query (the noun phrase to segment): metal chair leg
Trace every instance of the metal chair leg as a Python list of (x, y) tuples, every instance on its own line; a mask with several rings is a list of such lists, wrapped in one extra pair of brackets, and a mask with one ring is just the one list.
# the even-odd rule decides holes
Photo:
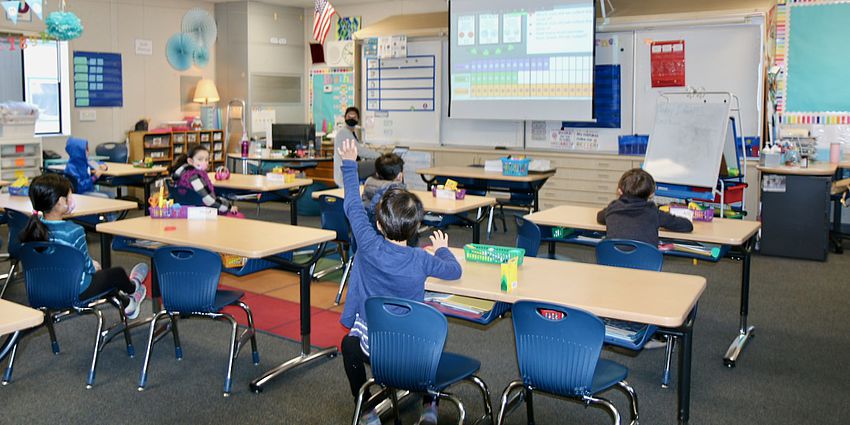
[(4, 373), (2, 380), (0, 383), (0, 385), (5, 386), (10, 382), (12, 378), (13, 368), (14, 363), (18, 346), (18, 342), (16, 342), (12, 348), (11, 352), (9, 356), (9, 361)]
[(667, 335), (666, 357), (665, 366), (662, 379), (662, 388), (669, 388), (669, 386), (671, 375), (671, 366), (675, 341), (678, 339), (673, 336)]
[(47, 309), (41, 309), (45, 312), (45, 317), (44, 322), (46, 327), (47, 327), (51, 342), (51, 348), (55, 356), (60, 353), (60, 348), (56, 336), (54, 326), (54, 321), (53, 316)]
[(339, 305), (341, 301), (342, 294), (347, 283), (347, 281), (350, 275), (351, 267), (353, 263), (353, 255), (348, 258), (345, 266), (343, 274), (341, 279), (339, 288), (335, 300), (335, 305)]
[(398, 399), (396, 391), (394, 389), (390, 389), (390, 399), (393, 411), (394, 419), (394, 425), (401, 425), (399, 410), (398, 405)]
[(138, 391), (143, 391), (146, 384), (148, 371), (152, 349), (154, 342), (154, 335), (156, 330), (156, 326), (159, 319), (168, 314), (166, 310), (161, 311), (156, 313), (152, 319), (151, 319), (147, 344), (145, 354), (145, 356), (139, 382)]
[(502, 222), (503, 230), (506, 234), (507, 230), (506, 219), (504, 211), (504, 207), (501, 203), (499, 206), (499, 212), (500, 218)]
[(599, 397), (587, 396), (589, 397), (585, 397), (585, 401), (591, 404), (599, 405), (608, 410), (612, 414), (613, 418), (613, 425), (621, 425), (621, 420), (620, 415), (618, 411), (614, 405), (609, 400)]
[[(123, 332), (128, 355), (131, 359), (135, 357), (135, 350), (132, 341), (129, 327), (127, 318), (122, 305), (121, 300), (116, 297), (110, 297), (109, 301), (118, 311), (120, 319), (122, 323), (123, 328)], [(106, 342), (104, 340), (104, 345)]]
[(627, 381), (623, 380), (618, 383), (618, 387), (625, 392), (630, 402), (630, 425), (638, 425), (639, 421), (638, 398), (636, 392), (633, 387), (630, 386)]
[(485, 382), (476, 375), (471, 375), (468, 379), (477, 386), (482, 396), (484, 407), (484, 417), (488, 420), (490, 424), (493, 424), (493, 417), (490, 392)]
[(251, 335), (252, 357), (253, 362), (255, 366), (259, 364), (260, 360), (259, 353), (257, 348), (256, 335), (256, 331), (255, 327), (252, 313), (248, 305), (241, 301), (237, 304), (245, 311), (247, 318), (249, 331)]
[(466, 415), (465, 409), (462, 403), (459, 399), (452, 395), (447, 393), (439, 393), (436, 395), (440, 398), (446, 399), (455, 404), (459, 412), (458, 425), (463, 425)]
[(87, 309), (79, 309), (79, 313), (91, 313), (95, 315), (97, 319), (97, 330), (93, 356), (87, 380), (86, 389), (91, 389), (94, 383), (96, 367), (100, 350), (100, 345), (102, 341), (103, 320), (103, 316), (101, 311), (97, 309)]
[(18, 264), (18, 260), (12, 260), (10, 268), (3, 285), (2, 289), (0, 289), (0, 298), (3, 298), (8, 285), (13, 278), (16, 268)]
[(175, 352), (175, 357), (177, 361), (181, 361), (183, 357), (182, 346), (179, 336), (178, 326), (177, 323), (179, 319), (179, 314), (172, 313), (168, 313), (171, 325), (171, 331), (173, 339)]
[(524, 385), (524, 393), (526, 405), (527, 423), (529, 425), (534, 425), (535, 421), (534, 422), (533, 403), (533, 391), (530, 386)]
[(491, 236), (491, 232), (493, 229), (494, 211), (495, 207), (491, 206), (489, 212), (488, 224), (487, 231), (487, 240), (489, 241)]
[(229, 355), (228, 363), (223, 396), (225, 397), (229, 397), (232, 387), (232, 373), (234, 361), (237, 354), (236, 347), (237, 349), (238, 333), (238, 324), (233, 317), (227, 314), (223, 314), (223, 317), (227, 319), (231, 324), (231, 335)]
[(360, 418), (362, 405), (364, 396), (369, 387), (375, 384), (376, 382), (374, 378), (369, 378), (361, 387), (358, 393), (357, 399), (356, 401), (355, 410), (353, 418), (352, 425), (357, 425)]
[(509, 402), (510, 393), (519, 388), (523, 388), (523, 382), (520, 380), (516, 380), (508, 384), (508, 385), (502, 393), (500, 403), (500, 408), (497, 417), (496, 425), (502, 425), (504, 421), (507, 414), (507, 410)]

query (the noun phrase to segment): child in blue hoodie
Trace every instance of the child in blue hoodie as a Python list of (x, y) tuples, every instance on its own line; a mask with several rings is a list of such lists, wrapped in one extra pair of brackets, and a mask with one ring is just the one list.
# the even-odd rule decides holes
[(106, 197), (112, 197), (106, 193), (97, 191), (94, 184), (107, 169), (106, 164), (99, 164), (93, 161), (88, 158), (88, 140), (71, 137), (67, 140), (65, 149), (69, 156), (65, 169), (65, 175), (73, 182), (74, 192), (79, 194)]

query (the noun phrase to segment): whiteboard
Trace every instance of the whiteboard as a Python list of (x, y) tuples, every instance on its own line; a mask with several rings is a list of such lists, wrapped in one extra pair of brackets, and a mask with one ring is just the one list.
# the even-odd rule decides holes
[(729, 103), (711, 102), (686, 102), (662, 101), (657, 104), (654, 127), (651, 132), (643, 168), (652, 175), (656, 182), (701, 187), (714, 188), (717, 182), (729, 121)]
[[(440, 140), (440, 108), (442, 93), (442, 40), (412, 40), (408, 39), (407, 59), (392, 59), (380, 64), (382, 76), (380, 82), (386, 90), (381, 95), (393, 100), (391, 93), (397, 93), (402, 97), (434, 100), (418, 100), (417, 108), (422, 110), (409, 111), (410, 103), (387, 99), (382, 105), (376, 106), (374, 90), (370, 93), (370, 82), (376, 84), (374, 67), (376, 59), (364, 55), (361, 64), (361, 95), (362, 129), (364, 142), (378, 144), (413, 145), (438, 145)], [(431, 87), (425, 89), (414, 87)], [(392, 69), (396, 67), (404, 69)]]

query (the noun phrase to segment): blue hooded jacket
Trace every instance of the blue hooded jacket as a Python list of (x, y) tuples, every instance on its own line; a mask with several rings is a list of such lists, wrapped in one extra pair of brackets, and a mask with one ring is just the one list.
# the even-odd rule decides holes
[(76, 193), (85, 193), (94, 191), (94, 184), (91, 172), (92, 167), (89, 165), (87, 152), (88, 140), (71, 137), (67, 140), (65, 149), (69, 156), (69, 159), (66, 165), (65, 172), (66, 176), (72, 181)]

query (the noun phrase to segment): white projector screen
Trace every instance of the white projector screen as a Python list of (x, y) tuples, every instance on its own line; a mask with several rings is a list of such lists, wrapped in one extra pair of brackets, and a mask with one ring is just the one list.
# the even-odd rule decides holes
[(537, 120), (565, 121), (593, 121), (593, 82), (595, 30), (594, 0), (450, 0), (450, 117), (468, 119)]

